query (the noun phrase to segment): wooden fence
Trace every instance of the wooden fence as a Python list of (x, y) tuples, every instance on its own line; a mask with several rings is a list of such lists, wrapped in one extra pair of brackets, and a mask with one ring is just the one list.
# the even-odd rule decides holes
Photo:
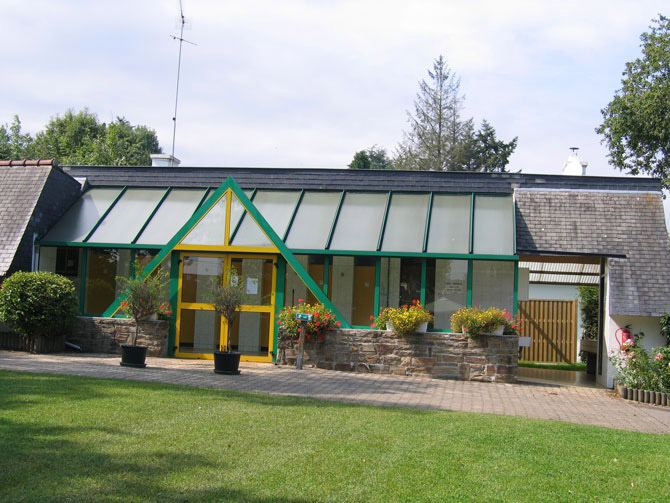
[(518, 302), (518, 313), (524, 330), (521, 335), (533, 337), (531, 346), (523, 349), (521, 359), (526, 361), (560, 363), (575, 363), (577, 350), (577, 323), (578, 307), (577, 300), (530, 300)]

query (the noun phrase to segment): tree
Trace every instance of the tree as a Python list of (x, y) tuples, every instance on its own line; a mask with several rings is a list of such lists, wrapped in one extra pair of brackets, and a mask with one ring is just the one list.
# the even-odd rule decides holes
[(366, 150), (362, 150), (356, 153), (352, 161), (348, 166), (351, 169), (367, 169), (382, 170), (393, 169), (393, 162), (389, 157), (385, 149), (376, 145), (374, 145)]
[(150, 165), (150, 153), (160, 153), (161, 149), (155, 131), (144, 126), (133, 126), (124, 118), (120, 117), (108, 124), (100, 123), (96, 115), (90, 112), (86, 108), (76, 113), (70, 109), (62, 117), (57, 115), (50, 120), (43, 131), (38, 132), (34, 139), (28, 134), (22, 134), (19, 116), (14, 116), (14, 121), (8, 131), (6, 126), (0, 126), (0, 159), (24, 159), (28, 158), (55, 159), (59, 164), (68, 165), (86, 164), (91, 165)]
[(610, 164), (633, 175), (644, 173), (662, 178), (664, 187), (670, 189), (670, 19), (659, 14), (658, 19), (653, 19), (649, 31), (641, 35), (642, 57), (627, 63), (623, 73), (622, 86), (608, 105), (601, 111), (604, 121), (595, 131), (604, 136), (602, 143), (608, 144)]
[(474, 132), (474, 119), (463, 120), (461, 116), (465, 97), (460, 92), (460, 81), (447, 65), (442, 55), (433, 62), (432, 70), (428, 70), (429, 80), (421, 80), (414, 106), (414, 113), (407, 112), (411, 130), (405, 134), (397, 149), (394, 165), (399, 169), (443, 171), (465, 170), (492, 171), (505, 171), (509, 157), (516, 147), (517, 137), (508, 143), (497, 140), (494, 128), (485, 120), (480, 131)]

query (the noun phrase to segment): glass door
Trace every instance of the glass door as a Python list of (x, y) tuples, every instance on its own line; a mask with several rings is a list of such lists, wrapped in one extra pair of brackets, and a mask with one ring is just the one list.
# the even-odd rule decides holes
[[(229, 347), (234, 350), (241, 352), (243, 361), (271, 362), (274, 339), (274, 318), (276, 271), (275, 256), (215, 254), (195, 254), (186, 252), (181, 255), (180, 269), (179, 302), (177, 321), (177, 344), (176, 357), (212, 358), (212, 352)], [(213, 305), (207, 300), (207, 294), (213, 282), (221, 282), (224, 271), (232, 267), (245, 283), (246, 300), (231, 328), (231, 341), (227, 340), (227, 327), (226, 320), (216, 313)]]

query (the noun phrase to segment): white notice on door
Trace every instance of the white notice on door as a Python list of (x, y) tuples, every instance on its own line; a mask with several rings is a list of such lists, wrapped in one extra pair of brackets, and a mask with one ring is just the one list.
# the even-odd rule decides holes
[(257, 278), (247, 278), (247, 280), (246, 293), (250, 295), (257, 295), (258, 293), (258, 287), (259, 279)]

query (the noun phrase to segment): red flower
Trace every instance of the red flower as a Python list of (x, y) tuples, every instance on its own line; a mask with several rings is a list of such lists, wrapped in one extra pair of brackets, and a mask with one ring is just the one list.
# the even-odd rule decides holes
[(374, 320), (374, 316), (372, 314), (370, 317), (370, 320)]
[(402, 306), (404, 307), (403, 308), (407, 309), (408, 307), (408, 305), (406, 304)]
[(299, 301), (297, 302), (302, 303), (304, 299), (301, 298), (297, 300)]
[(338, 320), (336, 324), (339, 328), (341, 326), (341, 322)]
[(376, 327), (375, 324), (371, 324), (370, 326), (371, 328), (375, 328)]

